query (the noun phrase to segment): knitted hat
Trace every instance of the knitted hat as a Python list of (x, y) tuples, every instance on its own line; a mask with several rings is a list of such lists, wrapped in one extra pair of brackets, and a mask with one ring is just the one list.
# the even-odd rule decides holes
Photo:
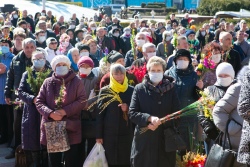
[(193, 63), (192, 62), (191, 55), (189, 51), (185, 49), (179, 49), (176, 53), (173, 60), (175, 63), (176, 65), (176, 60), (179, 59), (177, 58), (181, 56), (186, 57), (189, 59), (189, 64)]
[(77, 46), (78, 49), (80, 53), (82, 51), (80, 50), (86, 49), (84, 50), (88, 50), (89, 53), (90, 51), (90, 47), (88, 45), (84, 44), (81, 44)]
[(93, 68), (94, 67), (94, 63), (92, 59), (91, 58), (87, 56), (84, 56), (80, 58), (77, 64), (78, 68), (79, 69), (82, 64), (87, 64), (91, 67)]
[(52, 42), (56, 42), (58, 41), (54, 38), (52, 37), (50, 37), (46, 40), (46, 44), (48, 48), (50, 46), (48, 45)]
[(68, 57), (64, 55), (60, 55), (56, 56), (52, 59), (51, 64), (52, 70), (53, 68), (54, 72), (57, 64), (62, 62), (67, 64), (67, 65), (69, 68), (70, 70), (71, 63)]
[(186, 33), (186, 37), (187, 37), (192, 34), (194, 34), (196, 33), (192, 30), (187, 30)]
[(230, 76), (234, 79), (235, 75), (235, 72), (231, 64), (230, 64), (226, 62), (223, 62), (219, 64), (216, 69), (216, 77), (219, 78), (217, 77), (221, 74), (226, 74)]
[(113, 50), (108, 54), (108, 58), (107, 59), (110, 64), (115, 63), (118, 59), (123, 58), (124, 58), (122, 54), (114, 50)]

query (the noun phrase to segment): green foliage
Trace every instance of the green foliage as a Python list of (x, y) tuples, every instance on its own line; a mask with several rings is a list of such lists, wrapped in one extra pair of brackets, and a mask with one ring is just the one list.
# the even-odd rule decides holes
[(120, 25), (125, 28), (126, 27), (128, 27), (130, 23), (131, 22), (120, 22)]
[(147, 6), (149, 6), (156, 5), (161, 7), (159, 8), (166, 8), (166, 4), (164, 3), (159, 3), (155, 2), (153, 3), (148, 3)]
[(146, 7), (146, 3), (142, 2), (141, 4), (141, 8), (145, 8)]
[(145, 7), (150, 8), (163, 8), (159, 5), (155, 5), (151, 4), (153, 5), (148, 5)]
[(198, 13), (198, 14), (203, 15), (211, 15), (209, 16), (215, 15), (216, 12), (221, 11), (238, 11), (241, 9), (243, 9), (250, 10), (250, 1), (248, 0), (201, 0), (200, 5), (197, 9)]

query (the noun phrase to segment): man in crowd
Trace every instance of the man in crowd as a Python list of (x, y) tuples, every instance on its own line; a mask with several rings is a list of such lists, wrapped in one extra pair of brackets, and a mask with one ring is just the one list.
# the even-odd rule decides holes
[(42, 20), (40, 20), (37, 24), (38, 28), (44, 31), (45, 33), (45, 35), (46, 39), (50, 37), (56, 38), (56, 37), (55, 33), (47, 30), (46, 26), (46, 22)]
[(250, 47), (249, 43), (245, 41), (244, 36), (244, 31), (240, 30), (236, 33), (237, 41), (234, 42), (234, 49), (238, 51), (241, 57), (241, 60), (244, 62), (246, 62), (242, 64), (244, 64), (248, 63), (250, 54)]
[(36, 46), (39, 47), (43, 48), (44, 50), (46, 47), (46, 41), (45, 43), (46, 39), (45, 32), (42, 30), (40, 29), (35, 32), (36, 38), (35, 42), (36, 40)]
[(97, 30), (97, 34), (96, 32), (97, 38), (97, 42), (99, 46), (101, 49), (102, 50), (105, 52), (105, 49), (108, 49), (107, 53), (108, 51), (108, 53), (116, 48), (114, 46), (112, 43), (112, 41), (109, 37), (105, 36), (105, 32), (104, 27), (98, 27)]
[(32, 33), (35, 33), (35, 27), (34, 22), (29, 16), (28, 18), (27, 10), (23, 10), (22, 14), (22, 18), (19, 18), (18, 22), (22, 20), (24, 20), (30, 24), (30, 29)]

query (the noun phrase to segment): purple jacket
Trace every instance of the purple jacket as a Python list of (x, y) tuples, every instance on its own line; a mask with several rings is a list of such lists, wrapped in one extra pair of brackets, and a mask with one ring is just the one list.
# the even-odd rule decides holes
[[(66, 116), (62, 120), (66, 121), (66, 127), (69, 139), (70, 145), (75, 144), (79, 144), (81, 141), (81, 123), (80, 119), (81, 111), (84, 107), (86, 98), (84, 86), (82, 83), (81, 79), (78, 78), (73, 71), (70, 71), (64, 78), (66, 90), (66, 95), (65, 100), (62, 106), (66, 113)], [(55, 98), (58, 97), (62, 81), (63, 80), (55, 76), (55, 73), (53, 73), (52, 77), (46, 79), (43, 84), (37, 97), (36, 107), (42, 116), (41, 127), (41, 132), (40, 141), (42, 145), (47, 145), (46, 136), (44, 125), (45, 122), (53, 121), (49, 116), (56, 108), (55, 102)]]

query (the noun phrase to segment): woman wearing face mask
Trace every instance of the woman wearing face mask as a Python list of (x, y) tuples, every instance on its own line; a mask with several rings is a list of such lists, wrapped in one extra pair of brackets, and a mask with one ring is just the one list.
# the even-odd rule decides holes
[(196, 33), (196, 38), (199, 40), (201, 49), (203, 49), (206, 44), (212, 41), (213, 41), (214, 35), (211, 35), (213, 34), (209, 32), (207, 28), (206, 30), (207, 25), (209, 28), (209, 25), (205, 23), (202, 28), (199, 29)]
[[(94, 108), (95, 107), (91, 108), (91, 111), (87, 110), (88, 106), (92, 104), (93, 102), (97, 100), (97, 98), (95, 98), (96, 94), (97, 94), (95, 89), (98, 81), (98, 77), (95, 76), (92, 72), (93, 66), (94, 68), (94, 63), (89, 57), (85, 56), (81, 57), (77, 64), (79, 71), (78, 75), (81, 79), (85, 89), (86, 95), (87, 99), (88, 97), (87, 105), (86, 105), (84, 110), (82, 110), (81, 115), (82, 132), (82, 136), (81, 151), (82, 149), (81, 155), (82, 165), (84, 161), (87, 155), (88, 155), (95, 144), (96, 120), (97, 113), (95, 111), (94, 113)], [(86, 146), (86, 141), (87, 143), (87, 149)], [(84, 151), (88, 150), (87, 151), (87, 152)]]
[(66, 33), (62, 34), (59, 40), (60, 42), (59, 47), (58, 51), (59, 49), (60, 54), (67, 55), (68, 51), (72, 48), (73, 48), (73, 47), (70, 42), (70, 37), (66, 34), (64, 34)]
[(205, 55), (210, 57), (209, 59), (215, 63), (215, 67), (212, 69), (207, 70), (204, 74), (202, 78), (202, 80), (204, 84), (204, 88), (205, 88), (214, 84), (216, 81), (217, 80), (216, 77), (215, 71), (218, 65), (221, 61), (221, 49), (220, 45), (215, 42), (212, 42), (206, 45), (205, 46), (202, 52)]
[(125, 44), (123, 40), (121, 39), (120, 35), (120, 31), (117, 27), (116, 29), (113, 29), (112, 32), (112, 37), (113, 41), (112, 39), (113, 44), (115, 47), (115, 49), (116, 51), (122, 53), (120, 54), (124, 54), (122, 50), (122, 48), (123, 48)]
[[(89, 54), (92, 59), (93, 61), (93, 59), (97, 59), (98, 61), (98, 63), (99, 65), (99, 61), (104, 57), (105, 57), (104, 53), (100, 51), (100, 50), (97, 46), (97, 41), (93, 39), (89, 39), (91, 40), (87, 41), (87, 45), (88, 45), (90, 49)], [(94, 67), (98, 67), (100, 65), (96, 66)]]
[[(199, 98), (197, 94), (197, 91), (202, 89), (203, 87), (203, 83), (202, 81), (198, 81), (198, 77), (193, 68), (192, 63), (190, 52), (184, 49), (179, 49), (176, 53), (176, 54), (173, 60), (175, 65), (171, 67), (165, 74), (170, 76), (174, 78), (176, 82), (175, 86), (177, 90), (178, 96), (180, 100), (180, 108), (183, 108), (194, 102)], [(188, 117), (183, 117), (178, 120), (180, 120), (180, 124), (178, 128), (182, 137), (186, 142), (187, 146), (187, 150), (191, 150), (194, 149), (190, 147), (190, 142), (191, 144), (190, 137), (191, 132), (194, 136), (191, 137), (195, 137), (194, 144), (198, 144), (197, 137), (198, 130), (197, 127), (197, 117), (191, 116), (186, 116)], [(186, 151), (183, 150), (180, 153), (185, 155)]]
[[(228, 132), (231, 144), (232, 150), (238, 152), (238, 162), (235, 160), (233, 167), (246, 167), (247, 162), (245, 160), (243, 151), (247, 150), (249, 146), (248, 142), (245, 141), (250, 139), (247, 137), (249, 130), (242, 129), (243, 121), (244, 117), (241, 117), (242, 112), (242, 108), (241, 104), (243, 104), (242, 96), (247, 95), (247, 92), (241, 91), (241, 88), (246, 88), (243, 86), (250, 86), (245, 84), (244, 80), (246, 77), (240, 78), (237, 77), (237, 83), (233, 84), (234, 76), (235, 73), (231, 64), (223, 62), (218, 67), (216, 71), (216, 75), (218, 76), (218, 81), (217, 79), (218, 84), (224, 87), (227, 87), (227, 90), (223, 98), (218, 101), (215, 106), (213, 110), (213, 120), (217, 128), (224, 133), (226, 128), (227, 123), (230, 119), (228, 126)], [(239, 144), (242, 141), (248, 144), (246, 145)], [(221, 141), (227, 143), (228, 145), (228, 141)], [(240, 104), (238, 106), (238, 99)], [(239, 99), (240, 96), (241, 94), (241, 99)], [(247, 106), (249, 104), (246, 102)], [(239, 107), (239, 110), (236, 109)]]
[[(144, 81), (136, 86), (132, 96), (131, 103), (129, 109), (129, 117), (132, 122), (136, 125), (135, 129), (133, 142), (132, 145), (130, 161), (131, 161), (131, 166), (136, 167), (167, 167), (175, 167), (176, 157), (176, 151), (170, 152), (165, 152), (164, 133), (165, 129), (173, 127), (174, 122), (167, 122), (162, 125), (159, 119), (167, 115), (177, 111), (179, 108), (179, 101), (174, 83), (174, 79), (171, 77), (165, 76), (164, 73), (166, 66), (166, 62), (162, 59), (156, 56), (149, 59), (147, 64), (147, 68), (148, 74), (144, 77)], [(140, 128), (146, 126), (150, 129), (146, 132), (140, 135)]]
[(78, 62), (80, 58), (79, 51), (77, 48), (73, 48), (69, 50), (67, 56), (71, 62), (71, 67), (72, 71), (75, 71), (73, 72), (78, 73), (78, 69), (79, 70), (77, 66), (77, 62)]
[[(41, 118), (39, 112), (37, 111), (35, 103), (36, 103), (38, 92), (33, 92), (30, 85), (27, 81), (29, 77), (28, 73), (27, 71), (23, 73), (19, 88), (18, 89), (19, 98), (24, 102), (24, 107), (22, 119), (22, 148), (24, 149), (26, 156), (26, 161), (32, 165), (29, 166), (40, 166), (42, 161), (43, 161), (44, 164), (48, 162), (46, 150), (41, 150), (40, 139), (40, 126)], [(32, 57), (31, 59), (33, 63), (32, 70), (32, 77), (36, 80), (37, 76), (36, 72), (42, 72), (48, 70), (50, 67), (46, 63), (45, 54), (38, 50), (32, 53)], [(52, 72), (47, 76), (47, 77), (51, 77)], [(42, 155), (41, 152), (39, 151), (42, 151)]]
[(142, 46), (147, 42), (146, 37), (146, 35), (144, 33), (140, 32), (141, 33), (137, 33), (135, 39), (134, 43), (135, 47), (133, 51), (131, 50), (126, 53), (125, 58), (125, 67), (130, 67), (134, 61), (134, 57), (136, 57), (136, 59), (142, 58), (143, 57), (142, 50)]
[(110, 85), (103, 87), (100, 91), (100, 95), (110, 94), (110, 91), (114, 91), (121, 99), (121, 103), (116, 100), (108, 104), (106, 108), (102, 112), (99, 108), (103, 106), (107, 102), (111, 99), (109, 98), (100, 99), (97, 105), (97, 113), (99, 113), (97, 117), (96, 142), (103, 144), (104, 150), (105, 148), (105, 153), (109, 167), (130, 167), (130, 157), (131, 147), (133, 135), (133, 130), (131, 121), (128, 119), (128, 115), (129, 107), (133, 91), (133, 87), (128, 85), (128, 80), (126, 76), (126, 71), (125, 67), (119, 64), (113, 64), (110, 68)]
[(163, 39), (162, 42), (157, 45), (157, 51), (156, 55), (164, 59), (164, 60), (171, 55), (172, 55), (174, 48), (172, 43), (171, 42), (172, 37), (173, 39), (173, 35), (171, 31), (164, 31), (162, 37), (163, 35)]
[[(66, 121), (66, 133), (67, 131), (70, 146), (69, 150), (64, 152), (50, 153), (48, 154), (50, 163), (49, 161), (50, 166), (55, 167), (61, 166), (62, 155), (64, 158), (66, 167), (71, 167), (73, 166), (78, 167), (82, 166), (81, 157), (79, 157), (81, 138), (81, 122), (80, 120), (81, 110), (85, 107), (86, 103), (85, 104), (86, 97), (84, 87), (80, 78), (70, 69), (71, 63), (67, 56), (59, 55), (54, 58), (51, 63), (52, 68), (54, 72), (50, 78), (46, 79), (41, 87), (40, 91), (37, 97), (36, 104), (37, 109), (42, 116), (41, 127), (41, 137), (40, 141), (42, 145), (47, 146), (47, 139), (46, 139), (44, 123), (51, 121)], [(55, 99), (59, 96), (59, 92), (61, 87), (64, 82), (65, 87), (65, 91), (64, 100), (61, 109), (56, 109)]]
[(90, 22), (88, 25), (88, 30), (91, 35), (96, 35), (96, 32), (97, 26), (95, 22)]
[[(208, 86), (207, 88), (209, 95), (216, 103), (221, 99), (222, 99), (231, 83), (233, 82), (233, 80), (235, 73), (232, 67), (229, 63), (224, 63), (226, 62), (219, 64), (216, 70), (216, 78), (217, 80), (214, 85)], [(215, 128), (209, 132), (204, 131), (204, 132), (206, 135), (204, 142), (205, 148), (206, 153), (208, 154), (211, 148), (214, 143), (214, 141), (217, 137), (218, 133), (219, 134), (217, 129)], [(200, 125), (201, 124), (203, 120), (204, 122), (205, 117), (200, 115), (199, 118)]]
[(11, 22), (14, 27), (17, 27), (18, 15), (16, 11), (13, 11), (12, 14)]
[(123, 39), (124, 45), (122, 48), (124, 54), (126, 54), (131, 48), (131, 41), (130, 43), (131, 35), (131, 29), (128, 27), (127, 27), (123, 29), (124, 32), (121, 36), (122, 41)]
[(80, 44), (78, 47), (80, 53), (80, 57), (90, 57), (94, 63), (94, 67), (98, 67), (99, 65), (99, 61), (95, 55), (91, 55), (90, 52), (90, 47), (86, 44)]
[(12, 138), (11, 134), (13, 134), (13, 120), (11, 119), (13, 116), (13, 114), (11, 110), (11, 106), (7, 104), (6, 104), (5, 100), (4, 91), (3, 91), (5, 88), (7, 77), (7, 73), (10, 67), (11, 63), (12, 60), (15, 55), (10, 52), (10, 48), (12, 44), (10, 40), (2, 39), (0, 41), (0, 47), (2, 52), (0, 54), (0, 100), (0, 111), (1, 109), (0, 116), (0, 127), (2, 127), (0, 131), (1, 136), (0, 139), (0, 143), (2, 144), (6, 142), (7, 140), (8, 144), (8, 146), (11, 142), (11, 138)]

